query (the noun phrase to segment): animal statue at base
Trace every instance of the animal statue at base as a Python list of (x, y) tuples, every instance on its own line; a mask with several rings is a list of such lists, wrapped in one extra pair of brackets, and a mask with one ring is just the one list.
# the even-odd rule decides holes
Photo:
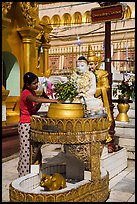
[(45, 188), (43, 189), (46, 191), (52, 191), (62, 189), (66, 187), (66, 181), (64, 177), (60, 174), (59, 173), (55, 173), (52, 175), (42, 174), (42, 177), (40, 181), (40, 186)]

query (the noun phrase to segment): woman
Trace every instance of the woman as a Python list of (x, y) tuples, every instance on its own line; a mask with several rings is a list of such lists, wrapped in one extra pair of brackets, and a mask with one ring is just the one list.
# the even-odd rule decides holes
[[(24, 79), (24, 84), (22, 92), (20, 98), (20, 116), (19, 127), (20, 145), (20, 149), (18, 166), (19, 178), (20, 176), (24, 176), (29, 173), (30, 173), (30, 123), (31, 115), (36, 114), (40, 107), (42, 103), (58, 103), (58, 100), (54, 99), (49, 99), (42, 97), (37, 97), (36, 94), (35, 90), (37, 90), (38, 86), (38, 76), (31, 72), (27, 72), (24, 76), (23, 81)], [(36, 149), (37, 155), (42, 155), (41, 154), (40, 149), (40, 148), (39, 144)], [(33, 162), (37, 162), (37, 159), (39, 160), (38, 163), (41, 162), (41, 158), (42, 160), (41, 156), (39, 158), (35, 158)]]

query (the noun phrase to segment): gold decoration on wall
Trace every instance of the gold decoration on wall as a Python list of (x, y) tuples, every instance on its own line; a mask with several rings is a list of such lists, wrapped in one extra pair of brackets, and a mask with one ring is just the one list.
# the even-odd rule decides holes
[(48, 25), (52, 23), (51, 22), (49, 16), (43, 16), (41, 20), (42, 21), (46, 24)]
[(53, 27), (57, 27), (61, 25), (60, 24), (61, 20), (59, 15), (54, 15), (51, 19), (52, 28)]
[(81, 24), (82, 22), (82, 14), (79, 12), (75, 12), (72, 17), (72, 24)]
[(49, 37), (45, 38), (44, 43), (45, 44), (47, 44), (50, 48), (49, 42), (50, 44), (51, 39), (52, 38)]
[(61, 25), (62, 25), (66, 26), (71, 24), (71, 15), (69, 13), (65, 13), (65, 15), (64, 13), (61, 19)]
[(29, 27), (35, 27), (36, 21), (37, 21), (38, 13), (38, 3), (34, 2), (20, 2), (21, 7), (23, 15), (26, 20)]
[(41, 41), (42, 36), (45, 34), (44, 30), (41, 30), (40, 32), (36, 37), (37, 40)]
[(7, 14), (9, 10), (10, 10), (13, 3), (14, 2), (2, 2), (2, 15), (3, 15)]
[(89, 11), (87, 11), (83, 14), (82, 19), (83, 19), (82, 22), (86, 23), (90, 23), (91, 21), (91, 12)]

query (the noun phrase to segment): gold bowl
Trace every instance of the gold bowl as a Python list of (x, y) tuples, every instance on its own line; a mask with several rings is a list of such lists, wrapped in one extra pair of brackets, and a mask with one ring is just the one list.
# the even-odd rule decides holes
[(63, 119), (76, 118), (80, 118), (84, 117), (84, 107), (82, 103), (62, 103), (64, 104), (56, 103), (51, 103), (48, 110), (47, 116), (48, 118)]

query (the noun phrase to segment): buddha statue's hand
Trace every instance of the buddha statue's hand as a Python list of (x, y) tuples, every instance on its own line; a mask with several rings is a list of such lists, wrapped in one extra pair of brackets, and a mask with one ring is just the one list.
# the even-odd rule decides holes
[(85, 97), (85, 93), (81, 92), (78, 94), (78, 96), (79, 98), (84, 97)]
[(74, 99), (72, 103), (81, 103), (81, 101), (79, 97), (78, 97), (74, 98)]

